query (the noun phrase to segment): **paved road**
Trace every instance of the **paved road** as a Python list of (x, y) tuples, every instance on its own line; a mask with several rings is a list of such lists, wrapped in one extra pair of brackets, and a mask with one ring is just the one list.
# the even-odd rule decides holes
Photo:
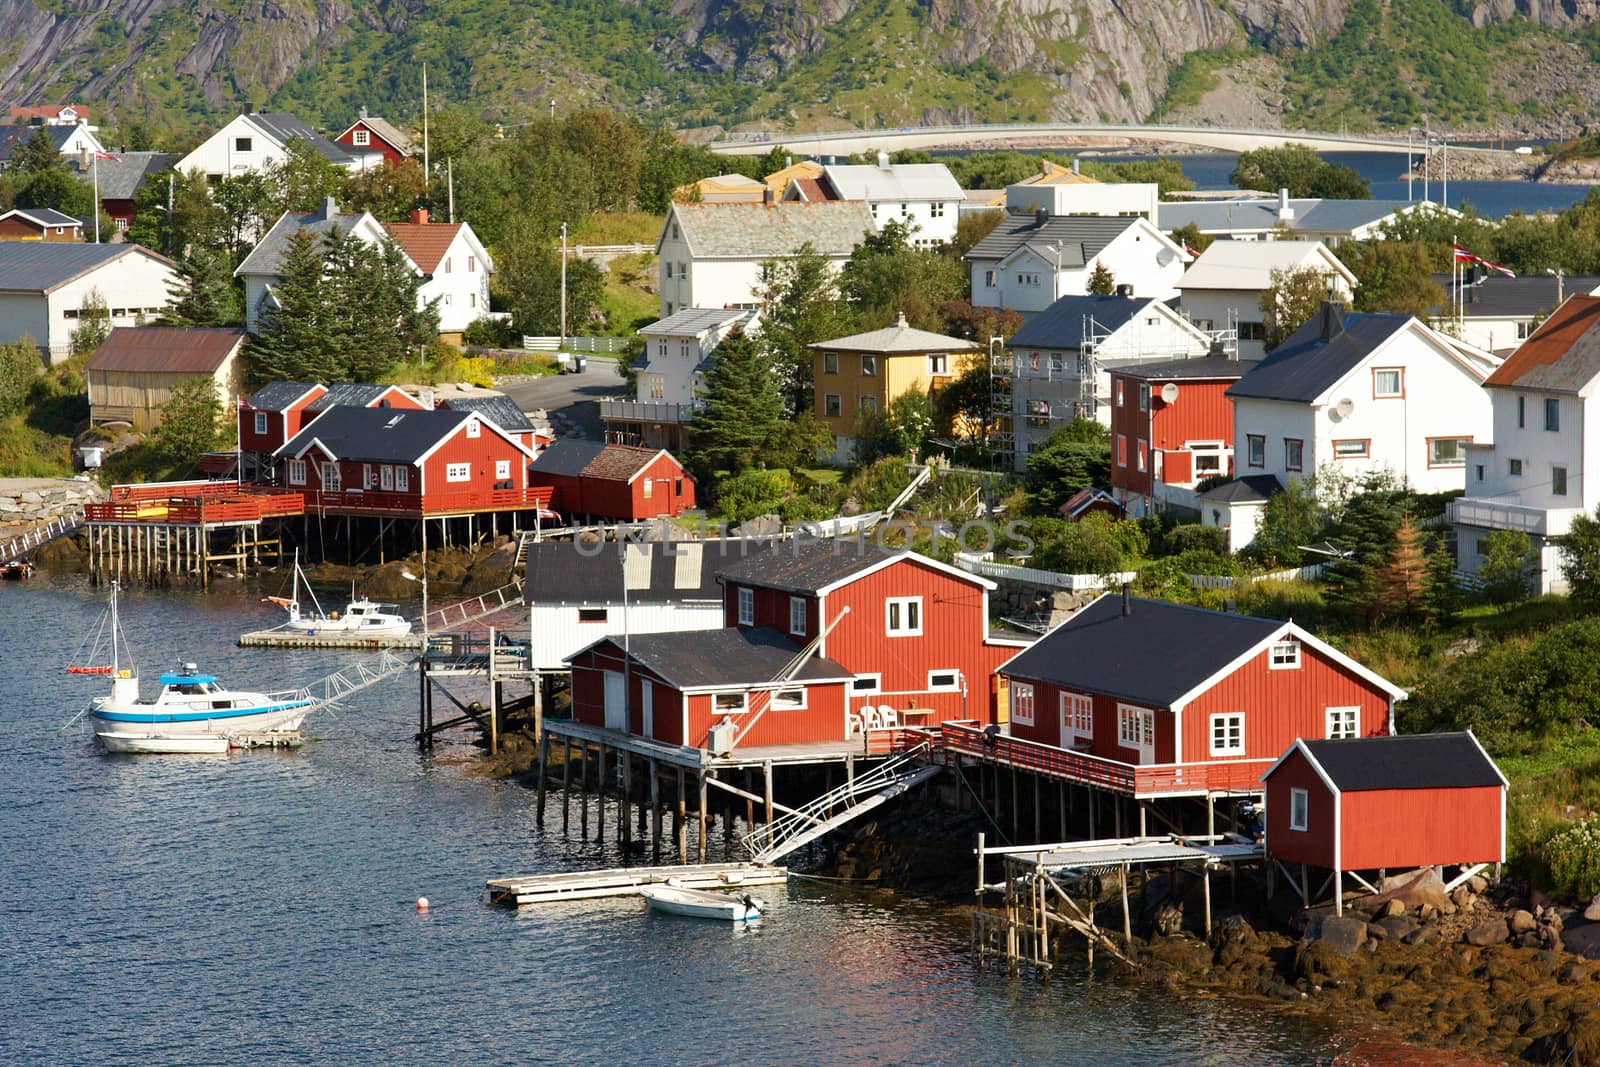
[(589, 354), (586, 371), (498, 384), (497, 388), (509, 396), (526, 412), (541, 408), (546, 410), (560, 435), (602, 440), (603, 436), (597, 401), (604, 398), (624, 396), (624, 384), (617, 372), (615, 358)]

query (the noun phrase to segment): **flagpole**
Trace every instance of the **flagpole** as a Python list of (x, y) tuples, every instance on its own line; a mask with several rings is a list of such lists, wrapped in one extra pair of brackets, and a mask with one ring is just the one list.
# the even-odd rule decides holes
[(92, 166), (94, 210), (94, 225), (95, 243), (100, 243), (100, 204), (98, 186), (98, 167), (99, 153), (95, 152), (92, 159)]

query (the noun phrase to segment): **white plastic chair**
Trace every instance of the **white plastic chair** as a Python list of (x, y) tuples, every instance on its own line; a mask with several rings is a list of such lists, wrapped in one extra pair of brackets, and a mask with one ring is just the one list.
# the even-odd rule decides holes
[(878, 713), (881, 724), (885, 728), (898, 728), (899, 724), (898, 715), (895, 709), (887, 705), (878, 707)]
[(847, 739), (852, 738), (862, 733), (864, 724), (861, 716), (853, 711), (847, 714)]
[(861, 708), (860, 715), (864, 730), (873, 730), (881, 728), (881, 724), (878, 710), (870, 705), (865, 705)]

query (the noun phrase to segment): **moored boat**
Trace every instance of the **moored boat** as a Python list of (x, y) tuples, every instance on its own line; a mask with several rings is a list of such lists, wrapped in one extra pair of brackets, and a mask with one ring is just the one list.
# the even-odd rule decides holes
[(32, 571), (32, 565), (29, 561), (22, 559), (15, 559), (0, 564), (0, 580), (19, 580), (29, 577)]
[(705, 890), (684, 888), (669, 883), (643, 886), (639, 891), (652, 910), (664, 913), (707, 919), (739, 922), (760, 919), (765, 903), (747, 893), (732, 895)]
[[(264, 597), (264, 601), (276, 604), (286, 609), (289, 617), (284, 628), (293, 633), (313, 637), (328, 637), (396, 638), (408, 636), (412, 627), (411, 622), (399, 613), (382, 610), (393, 606), (353, 595), (343, 611), (324, 612), (301, 568), (296, 553), (293, 569), (293, 588), (289, 597)], [(310, 612), (303, 611), (299, 598), (302, 582), (313, 608)]]

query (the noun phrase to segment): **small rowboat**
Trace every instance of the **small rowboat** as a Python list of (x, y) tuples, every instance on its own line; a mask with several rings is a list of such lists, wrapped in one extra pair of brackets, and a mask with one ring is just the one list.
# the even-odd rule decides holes
[(641, 888), (640, 893), (653, 911), (697, 918), (739, 922), (760, 919), (765, 903), (745, 893), (735, 896), (704, 890), (683, 888), (669, 884), (648, 885)]

